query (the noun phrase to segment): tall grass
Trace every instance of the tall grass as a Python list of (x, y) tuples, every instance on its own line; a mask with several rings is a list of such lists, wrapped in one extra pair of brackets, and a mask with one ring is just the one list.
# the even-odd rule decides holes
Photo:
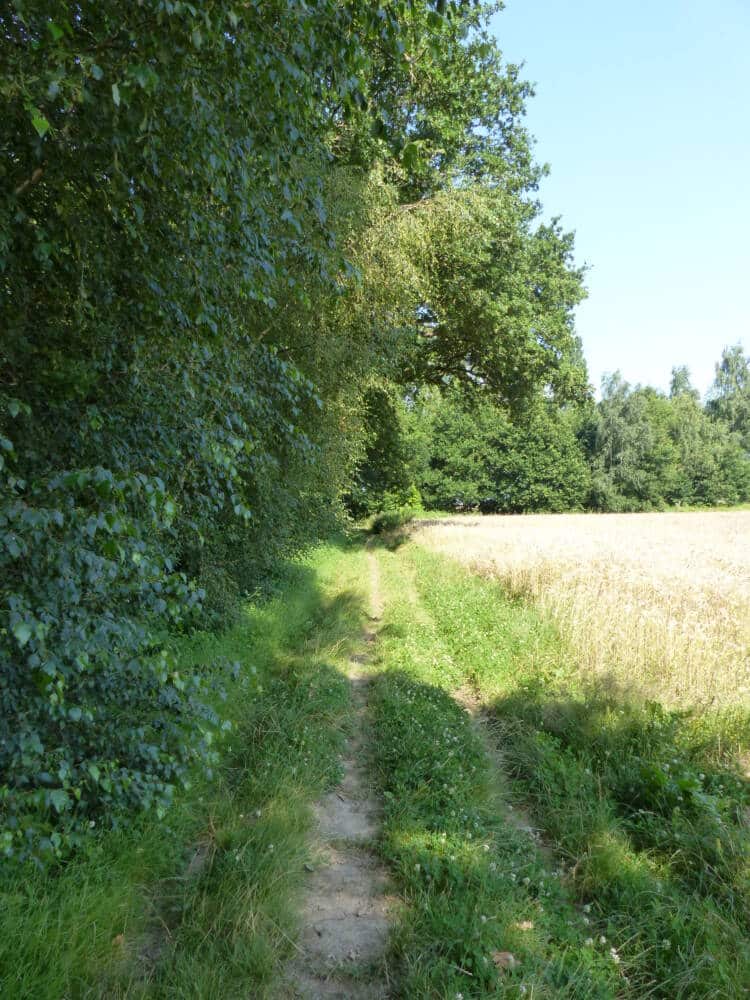
[(621, 686), (636, 688), (671, 705), (750, 703), (750, 511), (699, 513), (610, 515), (493, 516), (424, 527), (416, 537), (427, 548), (452, 556), (482, 574), (498, 580), (509, 593), (532, 601), (552, 617), (583, 674), (591, 678), (609, 676)]

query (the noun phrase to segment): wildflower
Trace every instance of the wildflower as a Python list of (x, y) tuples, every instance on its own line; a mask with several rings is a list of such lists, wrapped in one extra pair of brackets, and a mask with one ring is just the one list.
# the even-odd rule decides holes
[(589, 937), (585, 940), (585, 946), (589, 947), (593, 946), (594, 942), (593, 938)]
[(615, 964), (620, 964), (620, 957), (615, 948), (613, 946), (610, 950), (610, 955), (612, 959)]
[(606, 944), (607, 940), (605, 936), (601, 935), (599, 938), (599, 943), (602, 945)]
[(269, 844), (268, 849), (269, 852), (273, 852), (274, 850), (274, 846), (273, 844)]
[(418, 863), (416, 863), (414, 867), (415, 869), (415, 871), (419, 872), (421, 869), (421, 865)]
[(671, 941), (668, 939), (663, 939), (661, 943), (662, 947), (667, 950), (671, 948)]
[(587, 904), (583, 906), (583, 912), (587, 914), (591, 912), (591, 904)]
[(480, 918), (480, 919), (482, 923), (486, 923), (487, 922), (487, 918), (485, 915), (481, 915)]

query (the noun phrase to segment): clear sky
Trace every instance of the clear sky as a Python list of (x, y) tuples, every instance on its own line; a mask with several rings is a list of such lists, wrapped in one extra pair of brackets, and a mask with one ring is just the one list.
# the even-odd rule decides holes
[(506, 8), (492, 23), (507, 61), (525, 63), (524, 77), (536, 84), (536, 96), (529, 102), (527, 124), (537, 141), (537, 160), (549, 163), (552, 171), (540, 190), (546, 215), (561, 215), (565, 227), (576, 231), (577, 259), (592, 266), (587, 278), (589, 298), (579, 309), (577, 321), (593, 384), (598, 387), (602, 373), (620, 368), (627, 380), (667, 388), (672, 365), (687, 364), (701, 393), (709, 387), (723, 346), (740, 341), (750, 352), (750, 0), (633, 0), (628, 4), (589, 0), (506, 0)]

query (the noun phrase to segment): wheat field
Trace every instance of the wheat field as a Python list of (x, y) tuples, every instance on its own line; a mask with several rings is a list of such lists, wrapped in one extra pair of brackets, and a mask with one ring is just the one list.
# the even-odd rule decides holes
[(636, 514), (583, 514), (465, 517), (417, 525), (417, 542), (461, 561), (475, 571), (498, 579), (511, 593), (532, 600), (553, 617), (580, 669), (590, 677), (609, 678), (673, 705), (750, 703), (750, 511)]

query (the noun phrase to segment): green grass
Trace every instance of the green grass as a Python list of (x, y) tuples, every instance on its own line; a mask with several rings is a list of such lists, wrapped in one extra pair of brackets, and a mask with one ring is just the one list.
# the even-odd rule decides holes
[(380, 852), (396, 874), (406, 905), (394, 934), (393, 958), (398, 996), (440, 998), (506, 996), (601, 998), (616, 996), (622, 973), (608, 947), (594, 946), (592, 920), (577, 904), (556, 861), (523, 829), (480, 728), (449, 693), (465, 681), (464, 671), (441, 636), (443, 629), (417, 600), (415, 577), (402, 554), (379, 553), (387, 608), (380, 636), (372, 705), (378, 739), (373, 762), (386, 809)]
[(338, 757), (349, 718), (349, 687), (338, 669), (359, 637), (362, 610), (362, 553), (329, 546), (292, 568), (276, 600), (249, 609), (238, 627), (222, 637), (200, 636), (181, 646), (182, 660), (192, 663), (223, 657), (240, 662), (241, 673), (221, 711), (234, 722), (221, 747), (221, 762), (211, 782), (203, 777), (176, 805), (163, 824), (146, 817), (119, 831), (101, 831), (87, 852), (53, 873), (24, 872), (0, 884), (0, 997), (57, 1000), (69, 997), (227, 998), (277, 996), (275, 985), (295, 932), (301, 872), (306, 859), (311, 802), (338, 777)]
[(435, 625), (450, 684), (465, 683), (492, 709), (499, 746), (517, 798), (527, 803), (567, 874), (566, 885), (591, 908), (591, 918), (619, 955), (623, 995), (669, 997), (738, 997), (747, 995), (750, 982), (750, 889), (747, 811), (750, 800), (748, 784), (736, 761), (750, 743), (747, 715), (670, 713), (657, 705), (639, 703), (615, 688), (583, 686), (552, 626), (528, 606), (508, 598), (496, 583), (478, 578), (442, 558), (413, 547), (403, 547), (396, 558), (408, 569), (421, 607)]
[[(736, 998), (748, 995), (750, 980), (750, 875), (748, 871), (749, 784), (736, 762), (750, 744), (747, 715), (670, 713), (613, 687), (586, 687), (553, 626), (528, 604), (508, 598), (498, 585), (401, 539), (376, 548), (386, 608), (373, 662), (371, 766), (385, 806), (383, 828), (376, 847), (391, 870), (401, 895), (388, 962), (394, 996), (446, 1000), (493, 997), (576, 998)], [(162, 823), (146, 816), (120, 830), (96, 831), (88, 851), (51, 872), (17, 872), (0, 884), (0, 996), (14, 1000), (232, 998), (279, 998), (285, 961), (293, 953), (311, 820), (310, 804), (338, 779), (340, 750), (355, 721), (343, 665), (359, 646), (369, 573), (361, 544), (325, 546), (290, 568), (276, 599), (250, 607), (239, 626), (223, 636), (198, 635), (178, 647), (185, 666), (225, 657), (242, 667), (221, 710), (234, 724), (221, 738), (214, 777), (199, 777)], [(478, 722), (464, 705), (481, 704), (487, 714)]]

